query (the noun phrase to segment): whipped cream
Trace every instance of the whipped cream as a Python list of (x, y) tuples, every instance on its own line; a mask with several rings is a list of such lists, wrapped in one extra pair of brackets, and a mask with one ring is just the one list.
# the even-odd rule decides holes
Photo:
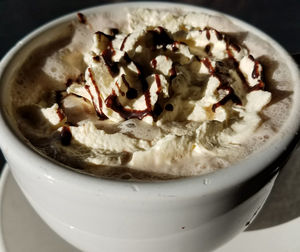
[[(38, 105), (42, 115), (49, 126), (52, 139), (48, 147), (43, 146), (42, 150), (51, 149), (51, 156), (69, 165), (78, 166), (96, 175), (110, 176), (108, 170), (120, 170), (123, 166), (130, 179), (135, 170), (157, 174), (162, 177), (176, 177), (197, 175), (212, 171), (229, 165), (243, 157), (240, 150), (263, 122), (260, 113), (271, 100), (271, 93), (265, 90), (265, 84), (262, 77), (263, 66), (256, 60), (245, 46), (234, 43), (228, 35), (208, 26), (193, 25), (197, 15), (193, 13), (177, 16), (168, 12), (160, 20), (164, 27), (155, 25), (157, 11), (140, 9), (128, 14), (128, 27), (119, 30), (115, 29), (92, 32), (92, 42), (90, 48), (81, 52), (63, 50), (48, 58), (43, 69), (45, 74), (54, 75), (48, 70), (57, 56), (61, 62), (55, 61), (59, 65), (64, 65), (59, 69), (71, 69), (74, 77), (65, 80), (65, 88), (55, 91), (55, 100), (50, 106)], [(74, 65), (66, 53), (76, 58)], [(81, 55), (82, 63), (78, 63), (78, 55)]]

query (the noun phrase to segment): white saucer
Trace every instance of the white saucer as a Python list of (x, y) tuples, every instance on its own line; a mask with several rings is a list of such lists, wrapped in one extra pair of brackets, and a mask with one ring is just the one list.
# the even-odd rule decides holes
[(0, 223), (0, 251), (3, 252), (78, 252), (79, 250), (70, 245), (61, 238), (45, 224), (33, 209), (26, 199), (16, 183), (9, 169), (8, 165), (5, 165), (4, 169), (3, 169), (0, 181), (0, 212), (1, 216)]
[[(35, 212), (26, 200), (16, 183), (10, 172), (8, 165), (5, 165), (0, 181), (0, 212), (1, 216), (0, 223), (0, 250), (4, 252), (75, 252), (80, 251), (71, 246), (50, 229)], [(217, 252), (241, 252), (265, 251), (280, 252), (284, 251), (291, 252), (296, 252), (300, 251), (300, 241), (299, 237), (300, 229), (300, 216), (283, 224), (272, 227), (254, 231), (250, 231), (244, 232), (231, 241), (223, 247), (217, 250)], [(299, 168), (299, 159), (292, 164)]]

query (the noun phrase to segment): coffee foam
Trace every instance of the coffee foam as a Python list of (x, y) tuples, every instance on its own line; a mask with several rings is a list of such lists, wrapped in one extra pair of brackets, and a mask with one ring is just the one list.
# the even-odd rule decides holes
[[(108, 14), (94, 15), (88, 17), (89, 24), (85, 26), (77, 22), (73, 23), (74, 31), (64, 43), (58, 43), (56, 39), (53, 44), (48, 44), (37, 50), (20, 70), (14, 84), (13, 93), (14, 115), (20, 129), (27, 138), (40, 150), (53, 158), (76, 168), (82, 172), (104, 177), (120, 179), (137, 180), (152, 180), (177, 178), (177, 176), (170, 175), (175, 168), (169, 167), (166, 174), (156, 170), (151, 172), (147, 171), (137, 171), (128, 167), (111, 167), (87, 166), (79, 160), (72, 161), (59, 158), (57, 154), (58, 146), (55, 138), (51, 143), (43, 142), (45, 138), (43, 130), (37, 132), (34, 125), (28, 125), (28, 117), (33, 103), (40, 104), (53, 102), (53, 90), (62, 89), (69, 78), (75, 79), (85, 68), (84, 57), (91, 45), (91, 31), (102, 30), (107, 27), (115, 27), (126, 30), (124, 23), (119, 27), (119, 24), (114, 22)], [(192, 23), (196, 20), (190, 21), (193, 26), (209, 26), (231, 34), (238, 42), (246, 45), (254, 56), (258, 58), (264, 66), (266, 82), (273, 95), (273, 101), (261, 112), (265, 122), (256, 130), (254, 138), (247, 140), (243, 147), (238, 149), (238, 154), (221, 158), (216, 158), (207, 151), (204, 156), (192, 158), (188, 160), (184, 159), (176, 165), (176, 171), (190, 169), (189, 176), (210, 172), (227, 166), (237, 159), (244, 158), (266, 145), (280, 130), (287, 120), (292, 106), (293, 85), (289, 69), (275, 49), (266, 41), (244, 30), (225, 17), (219, 17), (202, 14), (196, 14), (201, 23)], [(119, 125), (120, 131), (133, 136), (148, 140), (157, 137), (160, 132), (154, 132), (143, 125), (139, 127), (140, 121), (125, 121)], [(20, 111), (20, 107), (29, 106), (27, 111)], [(41, 55), (40, 52), (45, 52), (41, 60), (35, 55)], [(157, 21), (153, 19), (151, 25), (155, 26)], [(78, 154), (84, 149), (79, 148)], [(186, 176), (179, 173), (179, 176)], [(36, 131), (32, 135), (32, 130)], [(46, 60), (46, 64), (42, 64)], [(42, 124), (47, 122), (39, 122)]]

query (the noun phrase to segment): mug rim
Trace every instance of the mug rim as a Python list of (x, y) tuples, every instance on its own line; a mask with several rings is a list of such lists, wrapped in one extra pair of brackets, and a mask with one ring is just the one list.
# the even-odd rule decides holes
[[(288, 146), (292, 141), (300, 126), (300, 109), (294, 112), (296, 101), (294, 101), (291, 110), (295, 115), (298, 115), (298, 122), (292, 132), (285, 132), (281, 140), (278, 132), (272, 141), (277, 143), (280, 141), (279, 147), (275, 144), (263, 147), (261, 151), (250, 154), (247, 158), (239, 161), (234, 164), (210, 173), (191, 177), (162, 181), (123, 181), (107, 179), (77, 172), (73, 169), (67, 168), (63, 165), (48, 157), (42, 155), (27, 144), (14, 132), (4, 111), (3, 106), (1, 106), (0, 122), (0, 134), (2, 139), (1, 143), (4, 155), (7, 149), (2, 142), (9, 143), (14, 149), (17, 156), (25, 155), (38, 165), (31, 166), (35, 173), (45, 177), (46, 181), (54, 180), (58, 183), (64, 183), (72, 186), (76, 185), (88, 190), (93, 190), (101, 186), (102, 190), (109, 194), (128, 195), (132, 194), (136, 198), (144, 198), (144, 196), (157, 198), (172, 197), (190, 197), (194, 196), (205, 195), (239, 185), (258, 174), (274, 161)], [(160, 2), (157, 1), (153, 2), (128, 2), (100, 5), (76, 11), (55, 19), (45, 24), (31, 32), (17, 43), (3, 58), (0, 63), (0, 81), (10, 62), (19, 51), (32, 40), (52, 28), (75, 19), (78, 12), (82, 12), (88, 14), (96, 12), (108, 10), (112, 8), (120, 8), (124, 7), (133, 8), (144, 8), (161, 9), (169, 7), (176, 8), (182, 8), (186, 11), (202, 12), (214, 15), (225, 16), (239, 26), (248, 30), (262, 38), (268, 40), (276, 51), (282, 54), (287, 61), (288, 68), (300, 84), (299, 71), (297, 65), (287, 52), (274, 40), (269, 36), (255, 27), (243, 21), (221, 12), (193, 5), (177, 3)], [(282, 128), (288, 128), (284, 124)]]

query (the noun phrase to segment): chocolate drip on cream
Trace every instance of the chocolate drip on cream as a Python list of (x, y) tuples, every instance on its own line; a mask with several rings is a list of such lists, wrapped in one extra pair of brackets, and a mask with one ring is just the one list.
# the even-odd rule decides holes
[(126, 120), (134, 118), (141, 120), (146, 116), (153, 113), (152, 112), (152, 111), (148, 109), (148, 108), (144, 110), (140, 110), (128, 109), (123, 106), (119, 101), (118, 97), (113, 89), (111, 96), (110, 94), (107, 98), (106, 97), (105, 103), (108, 108), (110, 108), (116, 112), (122, 117)]
[[(115, 54), (115, 51), (112, 45), (112, 40), (115, 39), (115, 34), (111, 35), (106, 34), (100, 31), (98, 31), (94, 34), (96, 34), (100, 44), (101, 42), (102, 44), (101, 38), (102, 36), (106, 38), (109, 42), (107, 47), (101, 54), (102, 57), (108, 70), (112, 77), (116, 76), (119, 72), (119, 68), (118, 63), (113, 61), (112, 58)], [(95, 56), (92, 58), (96, 61), (100, 61), (100, 60), (99, 56)]]
[(205, 28), (206, 33), (206, 37), (209, 41), (210, 39), (210, 32), (208, 28)]
[(241, 48), (237, 45), (236, 44), (231, 42), (231, 44), (230, 44), (232, 48), (238, 52), (240, 52)]
[(170, 81), (171, 83), (172, 81), (177, 75), (176, 68), (175, 67), (175, 63), (174, 64), (173, 62), (172, 67), (169, 71)]
[(121, 77), (123, 81), (127, 88), (126, 97), (129, 99), (133, 99), (137, 98), (138, 93), (136, 89), (130, 87), (130, 86), (124, 74), (123, 73)]
[(111, 47), (108, 48), (102, 52), (102, 56), (104, 60), (105, 64), (107, 67), (112, 77), (117, 76), (119, 72), (119, 68), (118, 63), (113, 61), (112, 58), (115, 53), (114, 49)]
[(209, 59), (208, 58), (204, 58), (202, 61), (208, 70), (210, 74), (217, 78), (219, 80), (220, 84), (217, 90), (223, 89), (228, 91), (228, 94), (218, 102), (214, 104), (213, 103), (212, 110), (214, 113), (215, 111), (219, 106), (224, 105), (229, 101), (231, 101), (236, 104), (238, 105), (242, 105), (242, 103), (240, 99), (235, 93), (233, 89), (233, 88), (228, 85), (228, 82), (222, 80), (222, 79), (218, 73), (212, 65)]
[(117, 81), (116, 80), (115, 84), (119, 92), (122, 96), (125, 96), (125, 94), (121, 89)]
[(77, 15), (79, 22), (83, 24), (87, 24), (87, 20), (85, 16), (86, 15), (84, 15), (81, 13), (77, 13)]
[[(238, 52), (240, 51), (240, 48), (236, 45), (232, 43), (231, 44), (228, 38), (226, 41), (226, 49), (228, 56), (228, 58), (233, 60), (234, 62), (235, 69), (238, 75), (245, 87), (248, 93), (249, 92), (250, 92), (258, 90), (264, 90), (265, 86), (266, 85), (262, 82), (264, 81), (259, 81), (255, 86), (251, 87), (246, 79), (244, 75), (241, 71), (239, 67), (239, 63), (235, 58), (230, 48), (230, 47)], [(254, 68), (251, 76), (254, 79), (258, 78), (260, 76), (259, 69), (259, 62), (255, 60), (253, 56), (249, 54), (248, 58), (252, 61), (254, 62)]]
[[(141, 87), (144, 97), (145, 97), (146, 109), (142, 110), (129, 109), (124, 107), (120, 102), (117, 95), (113, 89), (112, 93), (106, 98), (105, 103), (107, 107), (117, 112), (120, 116), (126, 120), (134, 118), (141, 120), (148, 115), (153, 116), (151, 105), (151, 99), (148, 85), (145, 74), (141, 65), (131, 59), (127, 53), (125, 53), (124, 56), (125, 61), (129, 64), (131, 61), (135, 65), (138, 71), (138, 79), (141, 83)], [(126, 77), (123, 73), (121, 77), (127, 89), (126, 96), (129, 99), (133, 99), (137, 98), (138, 94), (137, 90), (131, 87), (127, 80), (126, 81)]]
[(160, 78), (158, 74), (155, 74), (155, 79), (157, 86), (157, 92), (156, 90), (157, 96), (161, 91), (162, 87)]
[(124, 39), (121, 45), (120, 50), (123, 51), (125, 46), (125, 44), (127, 40), (130, 35), (129, 33)]
[(229, 93), (222, 99), (218, 102), (214, 104), (213, 103), (212, 110), (214, 113), (215, 111), (219, 106), (224, 105), (230, 100), (234, 103), (238, 105), (242, 105), (242, 103), (240, 99), (235, 93), (233, 89), (234, 88), (232, 88), (228, 86), (226, 88), (222, 88), (222, 89), (226, 89)]
[(254, 63), (254, 68), (252, 74), (252, 78), (254, 78), (255, 79), (259, 77), (259, 63), (260, 62), (256, 61)]
[(63, 110), (63, 107), (62, 102), (63, 98), (62, 91), (56, 91), (55, 94), (55, 100), (58, 105), (58, 108), (56, 112), (61, 122), (65, 117), (65, 114)]
[[(87, 85), (85, 85), (85, 88), (88, 92), (91, 98), (96, 112), (98, 117), (102, 120), (105, 120), (109, 118), (103, 113), (102, 108), (102, 100), (101, 98), (99, 89), (95, 80), (93, 76), (93, 74), (90, 68), (88, 68), (89, 76), (91, 80), (95, 90), (97, 94), (98, 102), (98, 106), (97, 105), (95, 101), (95, 97), (93, 97), (92, 92), (91, 94), (90, 87)], [(98, 107), (99, 106), (99, 109)]]
[(100, 41), (101, 43), (101, 39), (100, 40), (99, 37), (100, 39), (102, 35), (103, 36), (105, 37), (110, 41), (111, 41), (116, 38), (115, 37), (116, 34), (113, 33), (113, 35), (110, 35), (100, 31), (98, 31), (94, 33), (98, 36), (99, 42)]
[(155, 69), (156, 69), (157, 65), (157, 60), (155, 59), (154, 58), (151, 62), (152, 67)]
[(249, 88), (249, 92), (260, 90), (264, 90), (265, 89), (265, 85), (263, 81), (259, 81), (257, 85), (256, 83), (256, 85)]

